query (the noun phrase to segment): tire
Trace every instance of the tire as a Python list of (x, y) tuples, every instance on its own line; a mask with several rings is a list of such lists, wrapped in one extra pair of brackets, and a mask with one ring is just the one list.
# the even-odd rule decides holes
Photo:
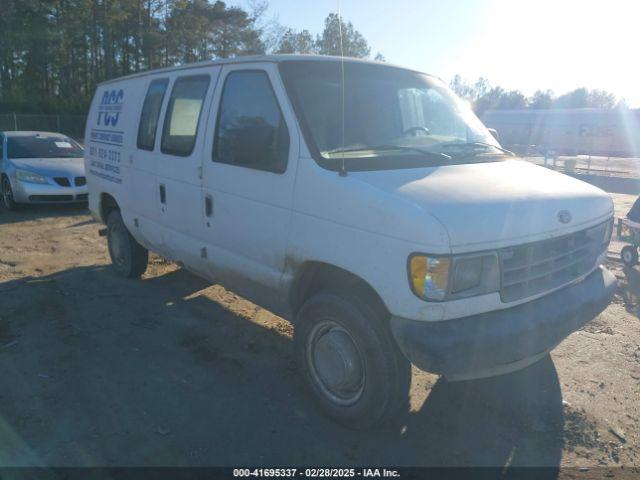
[(298, 368), (320, 407), (334, 421), (349, 428), (364, 429), (379, 426), (394, 416), (403, 407), (407, 408), (411, 379), (411, 365), (398, 348), (389, 330), (387, 315), (371, 306), (372, 302), (363, 301), (357, 296), (347, 296), (341, 293), (321, 292), (306, 301), (297, 315), (294, 332), (294, 347)]
[(107, 228), (107, 235), (108, 247), (113, 266), (116, 271), (120, 276), (128, 278), (138, 278), (145, 272), (148, 264), (148, 250), (139, 244), (131, 235), (127, 229), (123, 221), (119, 210), (114, 210), (108, 215)]
[(621, 260), (626, 266), (631, 267), (637, 265), (639, 260), (638, 249), (634, 246), (626, 245), (628, 246), (623, 247), (621, 251)]
[(13, 193), (10, 181), (7, 176), (3, 176), (1, 182), (2, 204), (4, 208), (8, 211), (15, 211), (17, 208), (17, 204), (14, 200)]

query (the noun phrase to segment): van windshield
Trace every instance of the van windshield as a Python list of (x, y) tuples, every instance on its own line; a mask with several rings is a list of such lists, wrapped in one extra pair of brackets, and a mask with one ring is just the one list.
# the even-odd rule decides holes
[(83, 157), (83, 148), (73, 140), (64, 136), (50, 136), (34, 134), (27, 136), (12, 136), (7, 139), (7, 154), (9, 159), (42, 158), (78, 158)]
[[(424, 74), (390, 66), (344, 61), (344, 106), (342, 92), (343, 78), (341, 61), (281, 61), (280, 71), (312, 154), (324, 166), (330, 168), (343, 158), (349, 161), (349, 169), (361, 170), (415, 166), (415, 159), (419, 156), (421, 164), (437, 165), (478, 161), (478, 157), (503, 155), (498, 143), (466, 104), (455, 96), (441, 81)], [(414, 161), (407, 163), (407, 157), (413, 157)]]

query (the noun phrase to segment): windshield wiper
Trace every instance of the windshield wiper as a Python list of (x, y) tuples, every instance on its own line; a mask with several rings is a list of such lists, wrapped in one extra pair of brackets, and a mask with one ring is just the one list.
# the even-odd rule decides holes
[(323, 152), (322, 153), (331, 155), (336, 154), (370, 150), (371, 151), (387, 151), (392, 150), (411, 151), (433, 159), (441, 159), (449, 161), (453, 158), (445, 153), (421, 149), (417, 147), (403, 146), (399, 145), (383, 144), (384, 145), (379, 145), (360, 147), (354, 147), (338, 148)]
[(517, 156), (513, 152), (502, 147), (488, 143), (484, 142), (474, 141), (476, 142), (462, 142), (444, 143), (437, 146), (446, 148), (453, 147), (460, 147), (479, 146), (483, 147), (494, 148), (508, 155), (513, 156)]

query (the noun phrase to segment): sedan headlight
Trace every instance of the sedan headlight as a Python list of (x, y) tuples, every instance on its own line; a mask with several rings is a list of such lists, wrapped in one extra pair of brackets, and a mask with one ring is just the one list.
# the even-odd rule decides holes
[(45, 177), (37, 173), (24, 170), (16, 170), (16, 178), (22, 182), (31, 183), (44, 184), (48, 183)]
[(420, 254), (412, 254), (409, 259), (409, 279), (412, 290), (416, 295), (425, 300), (440, 301), (456, 299), (500, 291), (500, 276), (497, 253), (483, 253), (481, 254), (450, 256), (432, 256)]

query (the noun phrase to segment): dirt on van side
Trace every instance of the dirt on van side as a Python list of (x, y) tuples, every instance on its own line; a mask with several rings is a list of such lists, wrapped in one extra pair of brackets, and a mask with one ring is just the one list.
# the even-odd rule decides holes
[[(621, 245), (612, 243), (609, 265), (621, 282), (615, 300), (602, 315), (563, 342), (549, 357), (521, 372), (486, 380), (450, 384), (436, 376), (414, 370), (410, 407), (394, 424), (369, 433), (344, 430), (321, 415), (306, 392), (292, 360), (292, 328), (288, 323), (219, 286), (213, 286), (154, 255), (142, 280), (123, 280), (110, 271), (105, 239), (86, 211), (75, 207), (24, 208), (16, 213), (0, 212), (0, 465), (108, 466), (211, 465), (417, 465), (566, 466), (595, 470), (603, 466), (621, 466), (640, 475), (640, 267), (624, 270), (616, 258)], [(616, 205), (624, 214), (635, 197), (615, 194)]]

